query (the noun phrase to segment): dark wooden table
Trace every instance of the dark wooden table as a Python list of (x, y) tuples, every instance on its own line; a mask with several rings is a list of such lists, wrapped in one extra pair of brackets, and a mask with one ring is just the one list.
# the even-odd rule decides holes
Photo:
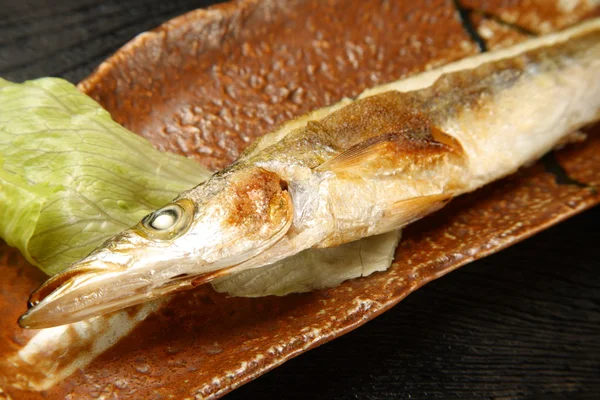
[[(380, 317), (357, 330), (293, 360), (230, 394), (227, 398), (311, 399), (514, 399), (529, 398), (552, 399), (600, 399), (600, 249), (600, 208), (595, 208), (500, 253), (468, 265), (420, 290)], [(97, 65), (134, 36), (184, 12), (213, 3), (209, 1), (177, 0), (0, 0), (0, 76), (16, 81), (45, 76), (60, 76), (76, 83), (91, 72)]]

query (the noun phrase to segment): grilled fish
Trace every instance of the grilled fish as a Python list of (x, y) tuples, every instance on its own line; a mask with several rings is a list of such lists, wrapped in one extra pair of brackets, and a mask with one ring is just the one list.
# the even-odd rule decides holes
[(30, 298), (30, 308), (18, 321), (25, 328), (41, 328), (70, 323), (136, 304), (173, 292), (188, 289), (222, 276), (271, 264), (309, 248), (330, 247), (400, 228), (444, 206), (451, 199), (507, 175), (544, 155), (577, 129), (600, 118), (600, 19), (595, 19), (563, 32), (533, 39), (513, 47), (472, 57), (399, 81), (368, 90), (353, 100), (348, 99), (297, 119), (256, 141), (239, 159), (206, 182), (178, 196), (171, 203), (145, 217), (139, 224), (111, 238), (88, 256), (44, 283)]

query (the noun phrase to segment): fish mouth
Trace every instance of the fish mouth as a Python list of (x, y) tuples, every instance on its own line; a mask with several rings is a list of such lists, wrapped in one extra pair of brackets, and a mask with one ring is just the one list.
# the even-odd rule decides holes
[(30, 309), (38, 305), (43, 300), (53, 293), (56, 295), (60, 293), (58, 290), (63, 291), (68, 289), (73, 286), (78, 282), (82, 282), (86, 280), (85, 277), (90, 277), (100, 273), (110, 272), (111, 270), (116, 271), (124, 270), (115, 264), (104, 263), (102, 264), (86, 264), (67, 269), (62, 273), (57, 274), (46, 281), (30, 295), (28, 302), (28, 308)]
[(233, 267), (229, 267), (201, 274), (193, 274), (181, 273), (154, 285), (149, 285), (147, 274), (128, 274), (126, 278), (123, 277), (124, 266), (104, 262), (100, 263), (92, 261), (66, 270), (48, 280), (32, 293), (29, 300), (29, 309), (19, 318), (18, 323), (22, 328), (31, 329), (43, 329), (77, 322), (123, 309), (127, 307), (134, 306), (165, 295), (187, 290), (228, 274)]
[[(190, 289), (234, 272), (240, 261), (247, 261), (247, 257), (241, 257), (237, 264), (231, 259), (211, 264), (196, 265), (192, 268), (176, 262), (168, 265), (154, 265), (139, 268), (97, 259), (84, 260), (49, 279), (31, 294), (28, 303), (29, 309), (19, 318), (18, 323), (22, 328), (33, 329), (43, 329), (77, 322), (102, 315), (140, 304), (162, 296)], [(207, 268), (202, 272), (196, 268)]]
[(67, 269), (63, 272), (56, 275), (46, 281), (30, 295), (28, 303), (29, 309), (17, 321), (22, 328), (37, 329), (46, 328), (66, 324), (84, 319), (89, 312), (82, 312), (82, 306), (93, 302), (99, 291), (89, 291), (101, 282), (119, 275), (123, 272), (124, 266), (107, 262), (87, 262)]

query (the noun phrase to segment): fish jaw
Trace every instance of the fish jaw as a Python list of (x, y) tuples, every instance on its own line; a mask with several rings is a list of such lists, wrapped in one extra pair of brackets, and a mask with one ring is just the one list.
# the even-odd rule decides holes
[(226, 274), (235, 266), (254, 257), (284, 239), (293, 222), (294, 207), (286, 185), (277, 174), (258, 168), (251, 168), (215, 180), (183, 194), (173, 202), (145, 217), (138, 225), (111, 238), (88, 256), (47, 281), (30, 296), (29, 309), (19, 320), (20, 327), (34, 329), (46, 328), (79, 321), (142, 303), (161, 296), (191, 288)]
[(51, 278), (30, 295), (29, 310), (19, 318), (19, 325), (24, 328), (38, 329), (71, 323), (145, 302), (178, 289), (174, 284), (175, 281), (183, 286), (189, 283), (178, 278), (188, 275), (185, 271), (190, 271), (190, 267), (181, 261), (185, 259), (184, 253), (175, 257), (173, 252), (165, 252), (158, 248), (145, 249), (145, 257), (141, 258), (139, 251), (131, 250), (122, 253), (109, 250), (98, 251)]

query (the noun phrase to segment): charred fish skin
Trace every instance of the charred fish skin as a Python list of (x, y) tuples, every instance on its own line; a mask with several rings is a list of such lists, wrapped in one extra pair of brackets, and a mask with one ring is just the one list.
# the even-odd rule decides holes
[(569, 30), (530, 41), (505, 50), (481, 55), (365, 92), (354, 101), (347, 100), (295, 120), (256, 142), (239, 160), (203, 184), (180, 195), (174, 202), (146, 217), (138, 225), (114, 237), (90, 255), (46, 283), (32, 295), (33, 307), (19, 320), (23, 327), (40, 328), (73, 322), (132, 305), (179, 290), (187, 289), (219, 276), (268, 265), (309, 248), (333, 246), (399, 228), (445, 205), (449, 199), (509, 174), (553, 148), (564, 136), (600, 117), (600, 19), (595, 19)]

